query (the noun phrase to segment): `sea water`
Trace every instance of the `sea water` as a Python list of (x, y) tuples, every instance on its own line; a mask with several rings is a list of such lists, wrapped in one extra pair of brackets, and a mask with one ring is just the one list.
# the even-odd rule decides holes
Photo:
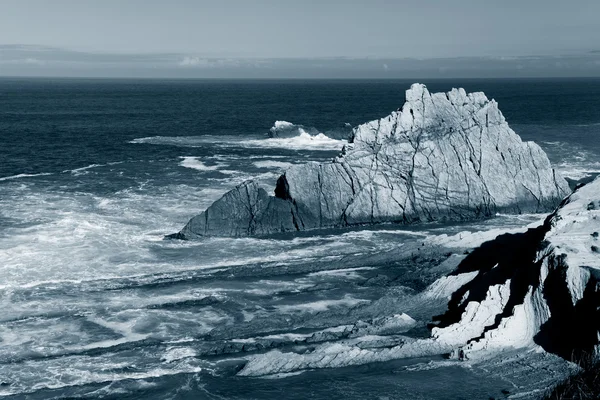
[[(265, 238), (212, 238), (191, 242), (163, 240), (227, 191), (247, 179), (254, 179), (271, 192), (277, 178), (288, 166), (309, 161), (326, 161), (338, 155), (344, 143), (344, 127), (382, 117), (404, 104), (404, 91), (413, 81), (257, 81), (4, 79), (0, 79), (0, 354), (0, 396), (19, 398), (264, 398), (372, 398), (383, 399), (448, 398), (485, 398), (499, 396), (511, 385), (502, 379), (482, 378), (460, 363), (433, 357), (323, 369), (302, 366), (289, 373), (247, 378), (237, 374), (255, 354), (310, 353), (325, 345), (332, 352), (348, 338), (338, 334), (358, 322), (389, 318), (407, 311), (411, 299), (437, 276), (423, 260), (397, 262), (408, 245), (459, 232), (522, 227), (540, 219), (540, 215), (502, 216), (486, 221), (449, 226), (430, 225), (407, 227), (390, 225)], [(512, 128), (524, 139), (537, 141), (563, 176), (578, 180), (600, 172), (600, 80), (434, 80), (426, 83), (431, 92), (463, 87), (468, 91), (482, 91), (496, 100)], [(300, 127), (295, 136), (272, 138), (267, 134), (278, 120)], [(382, 347), (396, 345), (401, 331), (376, 334)], [(421, 328), (407, 335), (427, 335), (417, 311), (412, 311)]]

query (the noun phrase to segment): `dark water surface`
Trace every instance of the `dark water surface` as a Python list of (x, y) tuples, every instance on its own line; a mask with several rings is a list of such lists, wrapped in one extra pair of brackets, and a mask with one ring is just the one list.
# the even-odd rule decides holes
[[(457, 232), (521, 226), (540, 216), (504, 217), (466, 225), (405, 228), (388, 225), (371, 229), (323, 232), (293, 238), (245, 239), (209, 239), (198, 242), (163, 241), (162, 236), (177, 230), (226, 191), (250, 177), (271, 189), (278, 175), (291, 164), (313, 160), (324, 161), (338, 154), (344, 143), (338, 136), (346, 123), (354, 125), (385, 115), (401, 106), (410, 81), (268, 81), (4, 79), (0, 81), (0, 309), (0, 396), (19, 398), (220, 398), (246, 399), (305, 398), (444, 399), (500, 397), (508, 382), (481, 375), (463, 366), (435, 358), (392, 361), (328, 369), (312, 369), (308, 364), (288, 374), (253, 378), (235, 375), (251, 356), (263, 354), (327, 352), (335, 354), (339, 346), (367, 346), (355, 340), (370, 340), (368, 346), (392, 346), (403, 340), (400, 334), (422, 335), (427, 312), (410, 311), (419, 328), (408, 332), (400, 325), (351, 337), (338, 334), (360, 320), (372, 325), (393, 320), (407, 310), (414, 295), (441, 272), (429, 272), (437, 257), (406, 260), (404, 250), (428, 238)], [(426, 83), (432, 92), (459, 87), (493, 96), (514, 130), (525, 140), (535, 140), (547, 151), (551, 160), (563, 174), (577, 179), (600, 170), (600, 80), (437, 80)], [(290, 138), (269, 139), (266, 134), (276, 121), (287, 121), (328, 134), (317, 138), (302, 134)]]

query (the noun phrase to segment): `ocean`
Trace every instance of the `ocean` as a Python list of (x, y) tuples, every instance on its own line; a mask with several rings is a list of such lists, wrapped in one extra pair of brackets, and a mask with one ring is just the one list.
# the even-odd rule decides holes
[[(518, 228), (541, 219), (541, 215), (499, 216), (490, 220), (450, 225), (379, 226), (263, 238), (209, 238), (199, 241), (163, 240), (227, 191), (247, 179), (255, 179), (271, 192), (280, 173), (294, 163), (329, 160), (340, 153), (348, 127), (385, 116), (402, 105), (409, 80), (263, 80), (144, 80), (0, 78), (0, 366), (0, 397), (36, 399), (59, 398), (244, 399), (306, 398), (409, 399), (499, 398), (514, 389), (507, 379), (487, 375), (437, 356), (324, 368), (309, 362), (286, 374), (270, 373), (268, 366), (260, 376), (241, 376), (239, 372), (254, 355), (268, 353), (276, 360), (287, 353), (337, 356), (349, 348), (363, 348), (361, 337), (377, 335), (378, 347), (390, 347), (405, 339), (400, 335), (425, 336), (427, 314), (411, 307), (411, 299), (441, 274), (434, 258), (402, 259), (403, 250), (424, 241), (465, 232)], [(494, 80), (424, 80), (431, 92), (463, 87), (468, 91), (483, 91), (497, 102), (510, 125), (523, 139), (538, 142), (558, 171), (573, 182), (600, 173), (600, 79), (502, 79)], [(403, 312), (418, 321), (418, 328), (402, 330)], [(362, 333), (358, 322), (395, 327)], [(275, 125), (285, 130), (283, 137), (269, 138), (268, 133)]]

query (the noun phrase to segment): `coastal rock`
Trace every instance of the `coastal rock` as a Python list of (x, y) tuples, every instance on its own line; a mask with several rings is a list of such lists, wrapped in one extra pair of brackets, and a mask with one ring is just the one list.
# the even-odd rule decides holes
[[(239, 376), (261, 376), (319, 368), (333, 368), (406, 358), (450, 354), (450, 358), (475, 361), (500, 357), (504, 354), (546, 354), (535, 350), (540, 348), (569, 360), (575, 359), (598, 350), (600, 324), (600, 182), (599, 178), (592, 183), (580, 188), (564, 200), (560, 206), (540, 226), (521, 233), (500, 235), (495, 239), (484, 243), (469, 254), (450, 275), (440, 278), (419, 295), (426, 301), (449, 299), (447, 312), (435, 319), (437, 323), (428, 338), (416, 338), (400, 335), (378, 336), (389, 332), (377, 330), (355, 338), (345, 334), (333, 341), (322, 342), (312, 349), (301, 352), (275, 350), (249, 356)], [(374, 346), (365, 345), (370, 340), (375, 342)]]
[(274, 197), (270, 197), (254, 183), (247, 182), (229, 192), (200, 215), (192, 219), (178, 235), (183, 238), (203, 236), (243, 236), (387, 222), (408, 223), (423, 221), (454, 221), (489, 217), (498, 212), (539, 212), (552, 210), (569, 191), (566, 181), (555, 172), (543, 150), (534, 142), (524, 142), (508, 125), (494, 100), (490, 100), (482, 93), (467, 94), (463, 89), (454, 89), (447, 93), (430, 94), (425, 85), (415, 84), (406, 92), (406, 102), (400, 111), (393, 112), (387, 117), (360, 125), (353, 130), (349, 143), (338, 157), (327, 163), (314, 162), (292, 166), (278, 179)]
[(431, 286), (436, 287), (449, 279), (467, 277), (450, 297), (448, 311), (438, 318), (438, 325), (432, 329), (432, 335), (436, 340), (446, 343), (460, 343), (452, 353), (459, 358), (477, 358), (498, 350), (539, 346), (566, 359), (577, 359), (596, 350), (599, 342), (600, 326), (600, 201), (600, 178), (592, 182), (575, 190), (545, 221), (543, 225), (523, 233), (502, 235), (476, 249), (462, 262), (454, 273)]
[(291, 203), (276, 197), (269, 196), (265, 190), (259, 187), (257, 183), (252, 181), (247, 181), (228, 192), (209, 207), (206, 211), (190, 220), (182, 232), (175, 235), (182, 235), (186, 238), (193, 237), (197, 233), (218, 232), (220, 236), (229, 236), (234, 237), (260, 235), (271, 233), (275, 229), (282, 231), (288, 231), (295, 230), (294, 219), (289, 217), (294, 211)]

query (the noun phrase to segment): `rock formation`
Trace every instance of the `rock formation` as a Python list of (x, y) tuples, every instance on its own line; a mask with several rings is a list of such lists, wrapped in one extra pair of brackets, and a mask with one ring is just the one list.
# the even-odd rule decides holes
[(226, 194), (201, 214), (193, 218), (176, 237), (189, 238), (208, 235), (217, 236), (249, 236), (332, 227), (389, 222), (408, 223), (439, 220), (464, 220), (491, 216), (498, 212), (537, 212), (551, 210), (569, 191), (566, 181), (553, 170), (545, 153), (534, 142), (524, 142), (511, 130), (494, 100), (489, 101), (483, 93), (467, 93), (462, 89), (454, 89), (447, 93), (430, 94), (424, 85), (414, 84), (406, 93), (406, 102), (401, 110), (381, 119), (366, 123), (355, 128), (348, 144), (340, 156), (328, 163), (310, 163), (292, 166), (278, 180), (273, 198), (253, 182), (246, 182)]
[[(501, 235), (475, 249), (461, 262), (456, 271), (437, 280), (419, 295), (424, 302), (417, 300), (419, 307), (431, 301), (449, 298), (448, 310), (437, 319), (429, 338), (370, 335), (321, 343), (309, 351), (301, 352), (272, 350), (268, 352), (249, 356), (248, 362), (238, 374), (244, 376), (259, 376), (318, 368), (331, 368), (412, 357), (423, 357), (450, 353), (452, 358), (478, 360), (494, 357), (509, 350), (519, 349), (519, 354), (534, 353), (526, 351), (540, 346), (547, 351), (569, 360), (575, 360), (598, 349), (600, 326), (600, 177), (593, 182), (577, 189), (540, 226), (522, 233)], [(390, 343), (378, 343), (387, 339)]]
[(484, 244), (469, 255), (449, 278), (461, 280), (460, 288), (452, 294), (447, 312), (438, 318), (439, 324), (432, 331), (433, 337), (443, 342), (461, 343), (454, 353), (457, 357), (472, 358), (495, 350), (527, 347), (537, 345), (566, 359), (575, 359), (594, 352), (599, 343), (600, 323), (600, 177), (594, 181), (575, 190), (541, 226), (521, 234), (506, 234)]

